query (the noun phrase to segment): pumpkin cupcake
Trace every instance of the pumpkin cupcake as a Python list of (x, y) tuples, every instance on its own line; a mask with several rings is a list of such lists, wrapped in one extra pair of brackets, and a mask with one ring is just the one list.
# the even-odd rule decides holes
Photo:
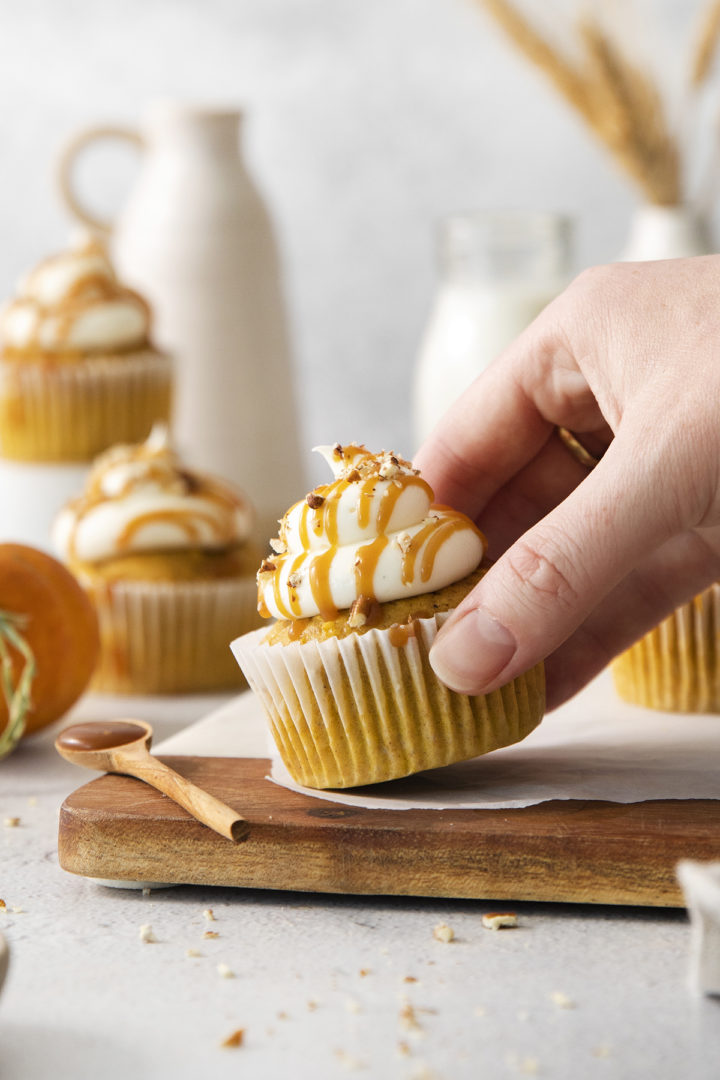
[(624, 701), (654, 709), (676, 712), (720, 713), (720, 585), (715, 584), (681, 607), (612, 662), (612, 669), (616, 691)]
[(100, 624), (101, 655), (93, 686), (98, 690), (125, 693), (167, 693), (212, 690), (244, 685), (229, 648), (229, 641), (257, 624), (255, 573), (259, 549), (249, 539), (254, 520), (251, 506), (243, 495), (220, 480), (188, 470), (169, 446), (166, 426), (157, 424), (147, 441), (139, 445), (114, 447), (100, 456), (91, 469), (84, 492), (59, 513), (52, 532), (55, 546), (95, 602)]
[(372, 454), (361, 445), (318, 447), (334, 471), (335, 481), (317, 488), (288, 511), (281, 522), (279, 539), (270, 541), (276, 554), (262, 563), (258, 575), (259, 611), (278, 620), (271, 628), (250, 632), (231, 646), (251, 686), (262, 702), (280, 755), (295, 781), (313, 788), (340, 788), (384, 781), (476, 756), (522, 739), (540, 722), (544, 708), (544, 674), (542, 664), (486, 696), (467, 696), (450, 691), (434, 674), (427, 655), (440, 626), (483, 574), (484, 537), (467, 517), (446, 507), (433, 507), (433, 491), (408, 462), (391, 453)]
[(116, 442), (136, 442), (147, 436), (155, 420), (168, 420), (171, 400), (171, 363), (150, 341), (151, 315), (147, 303), (136, 293), (119, 283), (103, 246), (95, 239), (85, 239), (74, 249), (42, 261), (22, 282), (17, 296), (0, 311), (0, 457), (23, 462), (86, 462)]

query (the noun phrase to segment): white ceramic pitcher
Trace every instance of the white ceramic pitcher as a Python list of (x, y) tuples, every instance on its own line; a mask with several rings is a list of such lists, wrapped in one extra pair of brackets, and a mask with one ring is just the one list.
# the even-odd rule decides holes
[[(277, 249), (268, 213), (243, 161), (239, 144), (240, 112), (232, 110), (211, 110), (166, 102), (151, 106), (140, 131), (110, 126), (82, 130), (67, 145), (59, 158), (59, 184), (66, 205), (74, 216), (100, 234), (109, 234), (119, 275), (150, 299), (155, 312), (155, 336), (159, 345), (175, 355), (177, 377), (173, 427), (178, 447), (192, 465), (212, 471), (242, 486), (257, 507), (260, 534), (275, 535), (277, 518), (304, 490), (293, 380)], [(125, 139), (141, 150), (139, 176), (116, 222), (101, 221), (84, 207), (74, 188), (73, 173), (78, 156), (97, 139)]]

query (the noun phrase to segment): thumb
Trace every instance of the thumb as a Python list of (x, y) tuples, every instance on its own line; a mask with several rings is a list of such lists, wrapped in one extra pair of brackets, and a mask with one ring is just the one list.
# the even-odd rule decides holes
[(515, 678), (551, 653), (577, 629), (596, 605), (650, 552), (683, 527), (675, 499), (662, 500), (662, 489), (649, 474), (654, 466), (643, 468), (635, 451), (626, 453), (617, 436), (600, 463), (560, 505), (527, 532), (498, 560), (443, 626), (430, 653), (430, 662), (438, 677), (452, 689), (462, 693), (487, 693)]

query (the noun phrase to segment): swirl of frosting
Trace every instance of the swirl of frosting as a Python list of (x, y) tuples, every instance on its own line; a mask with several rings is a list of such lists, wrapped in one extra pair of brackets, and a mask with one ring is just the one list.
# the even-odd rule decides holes
[(97, 240), (88, 239), (75, 248), (42, 261), (20, 283), (17, 297), (5, 305), (0, 315), (0, 338), (4, 347), (21, 350), (36, 349), (48, 352), (75, 351), (95, 352), (142, 345), (147, 342), (151, 319), (148, 305), (138, 294), (120, 284), (105, 250)]
[(217, 480), (186, 470), (169, 445), (167, 427), (163, 424), (156, 424), (147, 441), (137, 446), (115, 446), (99, 457), (90, 472), (84, 493), (61, 510), (53, 525), (53, 541), (57, 550), (67, 561), (92, 563), (132, 553), (189, 549), (219, 549), (238, 544), (247, 539), (252, 528), (253, 514), (249, 503), (240, 493)]
[(466, 516), (445, 507), (433, 506), (433, 491), (410, 464), (393, 453), (372, 454), (361, 445), (315, 448), (326, 458), (336, 477), (333, 483), (319, 487), (290, 509), (280, 523), (279, 538), (270, 542), (277, 555), (263, 563), (258, 574), (259, 608), (262, 614), (290, 620), (319, 614), (330, 619), (362, 598), (382, 603), (440, 589), (466, 576), (480, 564), (485, 550), (484, 536)]

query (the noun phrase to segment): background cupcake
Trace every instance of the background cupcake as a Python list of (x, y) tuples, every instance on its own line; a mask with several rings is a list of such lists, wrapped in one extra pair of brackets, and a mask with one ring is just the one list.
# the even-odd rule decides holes
[(92, 468), (84, 493), (62, 509), (52, 532), (55, 545), (95, 602), (100, 622), (101, 655), (94, 688), (116, 692), (179, 692), (239, 686), (243, 681), (228, 647), (234, 637), (258, 624), (254, 572), (259, 550), (249, 540), (254, 517), (246, 497), (221, 481), (186, 469), (169, 446), (166, 426), (157, 425), (146, 442), (139, 445), (114, 447), (101, 456)]
[(150, 342), (151, 314), (143, 298), (119, 283), (102, 244), (87, 238), (71, 251), (45, 259), (21, 283), (17, 297), (5, 305), (0, 316), (0, 457), (25, 462), (87, 461), (116, 442), (137, 441), (146, 437), (155, 421), (169, 418), (171, 399), (171, 367), (169, 358), (156, 350)]
[(523, 738), (540, 722), (545, 704), (542, 664), (488, 696), (466, 696), (448, 690), (434, 675), (427, 655), (440, 626), (480, 577), (485, 538), (467, 517), (446, 507), (432, 507), (432, 490), (409, 464), (393, 454), (372, 455), (362, 446), (321, 448), (335, 474), (334, 483), (317, 488), (287, 512), (272, 546), (277, 554), (261, 564), (258, 580), (261, 613), (279, 618), (272, 630), (259, 630), (233, 643), (233, 650), (250, 684), (262, 700), (280, 754), (295, 780), (311, 787), (345, 787), (382, 781), (472, 757)]
[(613, 661), (612, 669), (616, 690), (621, 698), (630, 703), (667, 711), (712, 713), (720, 711), (720, 586), (714, 585), (677, 610), (654, 629)]

